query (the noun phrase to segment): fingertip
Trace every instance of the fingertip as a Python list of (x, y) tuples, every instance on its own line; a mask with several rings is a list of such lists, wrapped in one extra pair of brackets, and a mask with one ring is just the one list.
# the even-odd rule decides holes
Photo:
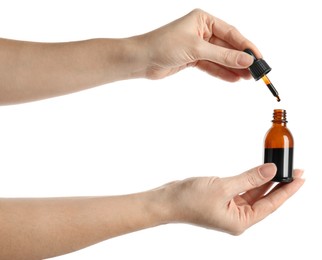
[(258, 166), (247, 171), (241, 174), (234, 177), (234, 182), (236, 189), (235, 188), (236, 194), (237, 194), (259, 187), (267, 183), (275, 176), (276, 172), (276, 168), (275, 164), (271, 163), (267, 163), (260, 166)]
[(247, 68), (252, 65), (253, 61), (254, 63), (254, 58), (250, 55), (246, 53), (242, 52), (237, 56), (237, 64), (242, 68)]
[(267, 163), (260, 166), (258, 170), (262, 177), (266, 179), (271, 179), (275, 176), (277, 169), (276, 165), (273, 163)]
[(296, 178), (301, 178), (303, 176), (304, 170), (302, 169), (294, 169), (293, 172), (293, 177)]
[(242, 48), (243, 50), (248, 49), (250, 49), (253, 53), (257, 59), (262, 59), (263, 57), (263, 56), (256, 46), (253, 44), (248, 42), (248, 44)]

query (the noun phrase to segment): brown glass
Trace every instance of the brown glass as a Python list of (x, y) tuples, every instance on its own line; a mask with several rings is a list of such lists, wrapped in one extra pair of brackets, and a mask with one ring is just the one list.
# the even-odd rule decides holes
[(272, 126), (267, 132), (265, 137), (264, 148), (264, 163), (275, 163), (277, 168), (277, 172), (275, 176), (272, 180), (278, 182), (291, 182), (293, 179), (292, 175), (293, 167), (293, 154), (294, 142), (293, 137), (290, 131), (286, 126), (287, 122), (286, 117), (286, 110), (280, 109), (275, 109), (273, 115)]

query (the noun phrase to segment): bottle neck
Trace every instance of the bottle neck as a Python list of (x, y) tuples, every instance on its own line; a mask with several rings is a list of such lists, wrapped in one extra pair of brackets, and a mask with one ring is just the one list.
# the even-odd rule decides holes
[(286, 115), (286, 110), (280, 109), (275, 109), (273, 115), (273, 121), (272, 119), (273, 126), (286, 126), (287, 122)]
[(277, 122), (271, 121), (274, 123), (271, 125), (276, 126), (281, 126), (286, 127), (287, 125), (285, 121), (285, 123), (283, 122)]

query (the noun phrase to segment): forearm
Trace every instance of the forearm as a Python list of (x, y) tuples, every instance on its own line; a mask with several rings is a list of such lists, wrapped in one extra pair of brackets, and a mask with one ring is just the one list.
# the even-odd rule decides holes
[(145, 73), (144, 47), (142, 42), (138, 42), (139, 36), (135, 37), (122, 39), (95, 39), (77, 42), (59, 43), (37, 43), (0, 39), (0, 104), (8, 104), (24, 102), (66, 94), (107, 83), (119, 80), (129, 79), (139, 77), (143, 77)]
[(0, 200), (0, 259), (40, 259), (47, 258), (68, 253), (113, 237), (161, 224), (167, 220), (166, 211), (163, 207), (161, 201), (158, 190), (130, 195), (109, 197), (68, 198), (36, 199), (4, 199)]

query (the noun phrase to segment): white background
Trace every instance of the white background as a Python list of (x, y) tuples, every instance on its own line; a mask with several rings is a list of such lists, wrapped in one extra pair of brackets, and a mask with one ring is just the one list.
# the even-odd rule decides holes
[(130, 234), (107, 241), (56, 259), (263, 259), (305, 259), (309, 253), (319, 260), (322, 256), (319, 237), (322, 231), (321, 216), (319, 212), (322, 175), (320, 167), (321, 127), (321, 44), (321, 16), (317, 1), (237, 1), (230, 0), (166, 1), (128, 0), (106, 1), (93, 0), (81, 1), (0, 0), (0, 36), (6, 38), (47, 42), (80, 40), (101, 37), (125, 37), (143, 33), (159, 27), (198, 7), (236, 26), (241, 32), (258, 46), (272, 70), (269, 77), (279, 92), (282, 102), (278, 104), (262, 81), (241, 81), (233, 84), (221, 81), (196, 69), (190, 68), (166, 79), (157, 81), (141, 80), (122, 81), (67, 96), (14, 106), (0, 107), (0, 197), (38, 197), (123, 194), (141, 191), (156, 187), (173, 180), (206, 175), (228, 176), (237, 174), (262, 163), (263, 138), (271, 123), (273, 108), (285, 108), (288, 113), (289, 127), (295, 139), (295, 168), (305, 168), (306, 185), (276, 212), (238, 237), (188, 225), (167, 225)]

